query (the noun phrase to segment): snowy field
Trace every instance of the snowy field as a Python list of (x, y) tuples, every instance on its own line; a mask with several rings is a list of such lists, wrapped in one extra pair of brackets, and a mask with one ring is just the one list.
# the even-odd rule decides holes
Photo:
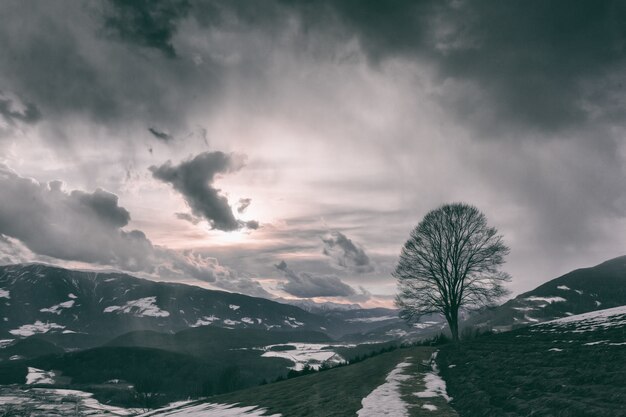
[(541, 332), (569, 332), (578, 333), (591, 332), (603, 329), (608, 329), (614, 327), (626, 326), (626, 305), (618, 307), (565, 317), (560, 319), (550, 321), (535, 325), (533, 330)]
[(345, 362), (345, 359), (333, 350), (333, 347), (352, 347), (356, 345), (335, 345), (323, 344), (301, 343), (288, 343), (284, 344), (269, 345), (262, 348), (265, 352), (260, 356), (265, 357), (274, 357), (283, 358), (292, 361), (295, 365), (289, 368), (300, 371), (307, 365), (317, 370), (324, 363), (336, 364)]
[(24, 390), (11, 387), (0, 387), (0, 416), (4, 413), (13, 416), (89, 416), (108, 417), (131, 416), (138, 414), (140, 410), (120, 408), (103, 404), (93, 398), (93, 394), (77, 390), (33, 388)]

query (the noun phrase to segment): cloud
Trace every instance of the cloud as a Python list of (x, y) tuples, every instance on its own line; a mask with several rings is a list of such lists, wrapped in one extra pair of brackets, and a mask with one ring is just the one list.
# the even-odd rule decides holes
[(350, 239), (341, 232), (336, 231), (331, 233), (328, 237), (322, 239), (324, 245), (323, 254), (332, 258), (338, 266), (359, 273), (366, 273), (374, 271), (374, 267), (371, 263), (369, 256), (365, 253), (364, 249), (358, 246)]
[(249, 198), (241, 198), (238, 203), (237, 211), (239, 214), (243, 214), (247, 208), (248, 208), (251, 203), (252, 200)]
[(479, 124), (481, 129), (502, 130), (521, 129), (548, 132), (581, 126), (589, 122), (612, 120), (626, 108), (626, 101), (615, 98), (626, 86), (623, 70), (626, 60), (623, 40), (626, 33), (620, 22), (626, 17), (626, 5), (618, 3), (599, 4), (581, 0), (573, 0), (566, 5), (553, 2), (443, 1), (436, 0), (415, 2), (406, 0), (388, 2), (325, 2), (349, 33), (360, 38), (360, 44), (375, 62), (397, 57), (416, 59), (435, 66), (441, 84), (453, 84), (455, 90), (445, 89), (441, 98), (448, 108), (456, 107), (457, 115), (466, 122)]
[(160, 0), (156, 1), (138, 0), (131, 1), (123, 0), (108, 0), (109, 7), (105, 7), (103, 15), (103, 27), (105, 35), (115, 39), (142, 47), (151, 48), (161, 51), (165, 56), (172, 58), (176, 56), (176, 51), (171, 41), (177, 29), (178, 23), (189, 13), (190, 3), (186, 0)]
[(204, 152), (191, 159), (183, 161), (177, 165), (173, 165), (170, 160), (160, 166), (151, 166), (150, 170), (154, 178), (169, 184), (182, 195), (194, 215), (206, 219), (213, 229), (228, 231), (238, 230), (245, 226), (252, 228), (258, 228), (258, 222), (244, 222), (236, 219), (227, 198), (221, 194), (219, 189), (214, 188), (213, 184), (217, 175), (235, 172), (239, 170), (244, 166), (243, 159), (232, 154), (227, 154), (219, 152)]
[(5, 93), (0, 90), (0, 119), (3, 120), (6, 125), (13, 126), (18, 122), (21, 122), (27, 124), (35, 124), (42, 118), (41, 114), (37, 106), (30, 102), (24, 102), (14, 95)]
[(299, 298), (328, 297), (347, 297), (357, 295), (356, 291), (351, 287), (343, 282), (337, 276), (318, 276), (305, 272), (296, 273), (288, 267), (285, 261), (282, 261), (274, 267), (282, 272), (288, 281), (279, 287), (284, 291)]
[(166, 143), (174, 139), (173, 138), (168, 132), (162, 131), (152, 127), (151, 126), (148, 130), (155, 138)]
[(175, 217), (181, 220), (184, 220), (190, 222), (191, 224), (196, 225), (202, 221), (203, 220), (199, 218), (188, 213), (184, 213), (178, 212), (180, 213), (175, 213)]
[(130, 222), (130, 213), (118, 204), (118, 196), (99, 188), (92, 193), (76, 190), (65, 192), (60, 181), (54, 181), (44, 184), (20, 176), (5, 165), (0, 164), (0, 228), (0, 248), (3, 254), (0, 258), (0, 262), (24, 261), (30, 251), (36, 255), (67, 261), (75, 261), (103, 265), (131, 272), (140, 272), (169, 279), (195, 278), (225, 289), (261, 296), (270, 296), (257, 282), (245, 277), (238, 277), (234, 271), (220, 265), (215, 258), (188, 250), (180, 252), (154, 245), (141, 230), (122, 230)]

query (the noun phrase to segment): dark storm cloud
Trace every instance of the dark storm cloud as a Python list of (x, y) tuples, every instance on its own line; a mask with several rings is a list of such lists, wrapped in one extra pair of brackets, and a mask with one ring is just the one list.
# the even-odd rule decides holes
[(457, 114), (467, 121), (476, 122), (486, 129), (489, 124), (510, 129), (512, 124), (518, 128), (546, 131), (577, 126), (598, 118), (613, 120), (626, 109), (624, 100), (617, 96), (626, 86), (622, 73), (626, 60), (626, 27), (622, 24), (626, 17), (626, 4), (618, 1), (594, 2), (581, 0), (569, 1), (502, 2), (498, 1), (421, 1), (399, 0), (387, 2), (362, 2), (356, 1), (326, 2), (347, 28), (359, 35), (362, 45), (375, 61), (399, 55), (433, 63), (442, 81), (455, 80), (473, 85), (466, 93), (448, 91), (448, 97), (441, 97), (445, 105), (457, 108)]
[(327, 237), (322, 239), (324, 245), (323, 254), (330, 257), (341, 267), (359, 273), (373, 272), (374, 268), (369, 257), (362, 248), (358, 246), (350, 239), (341, 232), (333, 232)]
[(168, 57), (172, 58), (176, 56), (176, 52), (171, 40), (176, 32), (179, 21), (187, 15), (190, 9), (190, 3), (186, 0), (108, 0), (109, 7), (105, 7), (103, 18), (103, 25), (105, 33), (112, 38), (138, 46), (157, 49)]
[(288, 281), (279, 287), (284, 291), (299, 298), (328, 297), (347, 297), (357, 295), (356, 291), (351, 287), (343, 282), (337, 276), (318, 276), (305, 272), (296, 273), (288, 267), (285, 261), (281, 261), (279, 264), (275, 265), (276, 269), (282, 272)]
[(174, 139), (173, 138), (169, 133), (157, 129), (152, 127), (151, 126), (148, 130), (155, 138), (166, 143)]
[(241, 198), (238, 203), (237, 212), (240, 214), (244, 213), (251, 203), (252, 200), (249, 198)]
[[(120, 122), (164, 123), (176, 130), (184, 125), (185, 114), (180, 108), (180, 103), (201, 92), (213, 91), (212, 78), (202, 75), (191, 60), (168, 59), (174, 52), (171, 42), (177, 27), (188, 9), (186, 2), (169, 1), (155, 2), (114, 1), (109, 3), (14, 1), (0, 3), (0, 42), (2, 49), (0, 60), (0, 89), (10, 88), (18, 96), (28, 98), (31, 108), (22, 116), (33, 121), (38, 113), (46, 115), (45, 122), (53, 128), (48, 131), (47, 139), (57, 142), (67, 128), (67, 118), (74, 116), (71, 120), (94, 121), (111, 129), (121, 128)], [(146, 49), (159, 50), (158, 54), (141, 53)], [(129, 43), (146, 48), (128, 48)], [(207, 58), (204, 65), (208, 69), (211, 64)]]
[[(231, 154), (227, 154), (219, 152), (204, 152), (191, 159), (186, 160), (177, 165), (172, 165), (171, 160), (160, 166), (150, 166), (154, 178), (169, 184), (183, 196), (195, 216), (202, 217), (207, 220), (214, 229), (225, 231), (239, 230), (247, 224), (236, 219), (226, 197), (220, 194), (220, 190), (213, 187), (213, 183), (217, 175), (235, 172), (243, 168), (243, 159)], [(249, 223), (250, 228), (258, 228), (258, 223)]]

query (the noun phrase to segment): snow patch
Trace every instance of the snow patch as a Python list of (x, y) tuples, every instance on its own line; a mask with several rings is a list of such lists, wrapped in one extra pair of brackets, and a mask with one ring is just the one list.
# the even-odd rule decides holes
[(72, 293), (69, 293), (68, 296), (68, 298), (73, 299), (79, 298), (77, 296)]
[(268, 410), (255, 406), (238, 406), (235, 404), (199, 403), (201, 404), (194, 403), (193, 405), (176, 405), (157, 410), (140, 415), (139, 417), (157, 416), (162, 417), (260, 417), (264, 416), (271, 417), (281, 417), (281, 414), (275, 414), (269, 415), (265, 414)]
[[(265, 352), (260, 356), (265, 357), (275, 357), (287, 359), (293, 362), (294, 366), (289, 368), (300, 371), (307, 365), (317, 370), (324, 362), (337, 363), (344, 363), (345, 359), (331, 349), (333, 346), (341, 346), (347, 347), (355, 345), (335, 345), (321, 344), (299, 343), (288, 343), (286, 344), (279, 344), (266, 346), (262, 348)], [(290, 350), (272, 350), (277, 347), (294, 347)]]
[(10, 344), (15, 340), (13, 339), (0, 339), (0, 349), (4, 348)]
[(609, 309), (600, 310), (562, 318), (534, 325), (534, 331), (545, 332), (552, 332), (558, 330), (563, 331), (567, 331), (575, 333), (580, 333), (620, 326), (626, 326), (626, 306), (622, 306)]
[(398, 317), (396, 316), (389, 315), (385, 316), (372, 317), (358, 318), (348, 319), (345, 321), (350, 322), (363, 322), (367, 323), (383, 321), (397, 319)]
[(38, 333), (46, 333), (51, 330), (62, 329), (66, 327), (55, 323), (44, 323), (38, 320), (32, 324), (26, 324), (21, 326), (17, 329), (11, 330), (9, 331), (12, 335), (28, 337)]
[(431, 411), (436, 411), (438, 409), (437, 406), (436, 406), (432, 404), (427, 403), (422, 405), (422, 408)]
[(230, 304), (229, 307), (230, 309), (235, 311), (241, 308), (240, 307), (239, 305)]
[(131, 314), (137, 317), (167, 317), (171, 314), (168, 311), (162, 310), (156, 305), (156, 296), (153, 296), (129, 301), (123, 306), (108, 306), (102, 311), (105, 313), (109, 313), (116, 312), (120, 313)]
[[(439, 375), (439, 370), (436, 363), (437, 351), (434, 351), (429, 361), (431, 366), (432, 371), (426, 374), (424, 378), (425, 390), (414, 394), (420, 398), (424, 398), (443, 397), (448, 403), (453, 399), (447, 395), (446, 384), (444, 380)], [(428, 366), (428, 362), (424, 364)]]
[(602, 340), (598, 341), (585, 343), (582, 345), (587, 346), (592, 346), (597, 345), (604, 344), (610, 341), (608, 340)]
[(228, 319), (225, 319), (224, 321), (223, 319), (223, 323), (230, 326), (239, 324), (241, 322), (237, 321)]
[(220, 318), (213, 315), (209, 316), (205, 316), (200, 318), (192, 325), (189, 327), (198, 327), (212, 324), (212, 322), (219, 320), (220, 320)]
[(244, 317), (240, 320), (244, 323), (249, 324), (255, 324), (254, 320), (248, 317)]
[(54, 379), (55, 373), (52, 371), (46, 371), (36, 368), (32, 367), (28, 367), (28, 373), (26, 377), (26, 385), (39, 384), (54, 384)]
[(557, 289), (564, 290), (571, 290), (570, 288), (564, 285), (560, 285), (556, 287)]
[(402, 399), (399, 390), (402, 382), (411, 377), (402, 372), (411, 364), (406, 360), (410, 358), (405, 358), (405, 360), (397, 365), (387, 376), (385, 382), (376, 388), (361, 401), (362, 407), (357, 413), (358, 417), (365, 417), (394, 416), (401, 417), (408, 416), (408, 411), (407, 404)]
[(556, 348), (552, 348), (547, 351), (559, 352), (562, 352), (563, 350), (564, 349)]
[(528, 297), (524, 300), (535, 302), (546, 302), (550, 304), (554, 303), (555, 302), (563, 302), (567, 301), (566, 299), (558, 296), (544, 297), (530, 296), (532, 297)]
[(0, 298), (3, 298), (10, 299), (10, 292), (9, 290), (1, 289), (0, 287)]
[(70, 301), (63, 302), (59, 304), (46, 308), (43, 308), (39, 310), (41, 312), (55, 314), (60, 315), (63, 310), (64, 309), (68, 309), (73, 307), (75, 302), (74, 300), (68, 300)]

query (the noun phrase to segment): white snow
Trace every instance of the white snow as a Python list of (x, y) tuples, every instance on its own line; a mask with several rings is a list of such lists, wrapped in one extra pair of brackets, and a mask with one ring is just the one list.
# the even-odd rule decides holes
[(51, 330), (59, 329), (63, 329), (66, 327), (55, 323), (44, 323), (38, 320), (32, 324), (26, 324), (21, 326), (17, 329), (11, 330), (8, 332), (16, 336), (22, 336), (26, 337), (31, 336), (37, 333), (46, 333)]
[(397, 365), (387, 376), (385, 382), (376, 388), (361, 401), (362, 407), (357, 413), (358, 417), (369, 417), (388, 416), (401, 417), (408, 416), (408, 409), (406, 404), (402, 399), (399, 390), (402, 382), (412, 377), (403, 373), (405, 368), (411, 365), (406, 359)]
[(547, 351), (562, 352), (563, 350), (564, 349), (557, 348), (552, 348)]
[(534, 331), (554, 331), (554, 328), (558, 328), (563, 331), (570, 331), (575, 333), (579, 333), (619, 326), (626, 326), (626, 305), (609, 309), (600, 310), (562, 318), (534, 325)]
[(201, 318), (197, 319), (196, 323), (190, 326), (192, 327), (196, 327), (208, 325), (212, 324), (212, 322), (219, 320), (220, 320), (220, 318), (213, 315), (209, 316), (205, 316)]
[(404, 330), (400, 329), (393, 329), (386, 332), (385, 335), (393, 337), (403, 337), (408, 335), (408, 332)]
[[(281, 344), (265, 346), (262, 350), (266, 351), (260, 356), (265, 357), (277, 357), (287, 359), (293, 362), (294, 366), (290, 368), (297, 371), (301, 370), (307, 365), (317, 370), (324, 362), (341, 363), (345, 362), (345, 359), (331, 349), (334, 346), (351, 346), (349, 345), (335, 345), (321, 344), (299, 343), (288, 343), (286, 344)], [(292, 346), (296, 349), (288, 350), (270, 350), (275, 347), (282, 347), (285, 346)]]
[(24, 357), (20, 355), (13, 355), (9, 357), (9, 359), (10, 361), (19, 360), (23, 359)]
[(230, 303), (229, 308), (235, 311), (239, 309), (240, 307), (240, 306), (232, 304), (231, 305)]
[(9, 290), (1, 289), (0, 287), (0, 298), (3, 298), (10, 299), (10, 292)]
[(348, 319), (345, 321), (352, 322), (367, 322), (365, 323), (373, 322), (377, 322), (381, 321), (397, 319), (398, 317), (396, 316), (389, 315), (385, 316), (372, 317), (358, 318)]
[(225, 319), (224, 321), (223, 319), (223, 323), (230, 326), (235, 325), (241, 323), (238, 321), (227, 319)]
[(244, 317), (240, 320), (243, 322), (247, 324), (253, 324), (255, 323), (254, 320), (248, 317)]
[(422, 405), (422, 408), (431, 411), (436, 411), (438, 407), (432, 404), (427, 403)]
[(529, 322), (539, 322), (539, 320), (531, 317), (527, 315), (524, 315), (524, 319)]
[(191, 405), (171, 405), (165, 408), (142, 414), (139, 417), (157, 416), (162, 417), (260, 417), (264, 416), (271, 417), (281, 417), (281, 414), (275, 414), (269, 415), (265, 414), (267, 410), (256, 406), (236, 406), (238, 404), (196, 403)]
[(77, 296), (72, 293), (69, 293), (68, 296), (68, 298), (73, 299), (79, 298)]
[(120, 313), (131, 314), (137, 317), (167, 317), (171, 314), (168, 311), (162, 310), (156, 305), (156, 296), (153, 296), (129, 301), (123, 306), (108, 306), (102, 311), (105, 313), (119, 312)]
[(60, 315), (63, 309), (67, 309), (72, 308), (75, 302), (74, 300), (69, 300), (56, 305), (50, 306), (52, 307), (44, 308), (40, 309), (40, 312), (50, 313)]
[(546, 302), (550, 304), (556, 302), (563, 302), (567, 301), (566, 299), (558, 296), (544, 297), (531, 296), (524, 299), (528, 301), (539, 302)]
[(513, 309), (520, 311), (533, 311), (537, 309), (533, 307), (532, 307), (513, 307)]
[(26, 377), (26, 385), (39, 384), (54, 384), (54, 377), (55, 375), (53, 371), (46, 371), (36, 368), (32, 367), (28, 367), (28, 373)]
[(430, 359), (430, 363), (432, 371), (426, 374), (424, 378), (425, 386), (425, 390), (414, 394), (420, 398), (425, 398), (442, 397), (448, 402), (450, 402), (452, 398), (447, 395), (446, 384), (444, 380), (439, 375), (439, 370), (436, 363), (437, 351), (434, 351)]
[(4, 348), (10, 344), (15, 340), (13, 339), (0, 339), (0, 349)]
[(556, 287), (558, 288), (556, 289), (565, 290), (571, 290), (570, 288), (564, 285), (560, 285)]
[(585, 343), (582, 345), (587, 346), (592, 346), (602, 344), (604, 344), (610, 341), (608, 340), (602, 340), (598, 341)]

